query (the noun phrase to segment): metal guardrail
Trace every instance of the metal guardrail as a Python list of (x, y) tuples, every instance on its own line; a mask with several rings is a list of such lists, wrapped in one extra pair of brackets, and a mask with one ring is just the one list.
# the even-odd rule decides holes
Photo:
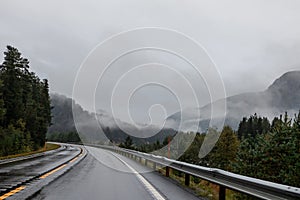
[(189, 186), (190, 182), (190, 176), (194, 176), (208, 181), (213, 183), (219, 185), (219, 200), (225, 200), (226, 189), (230, 189), (245, 194), (263, 199), (273, 200), (294, 199), (300, 199), (300, 188), (280, 184), (258, 179), (236, 174), (226, 171), (214, 168), (209, 168), (191, 164), (170, 159), (164, 157), (121, 148), (117, 147), (110, 146), (96, 145), (89, 145), (92, 146), (110, 150), (134, 159), (139, 161), (144, 160), (146, 166), (148, 161), (152, 162), (155, 170), (158, 164), (159, 165), (166, 168), (166, 176), (170, 176), (169, 175), (170, 168), (175, 169), (179, 171), (184, 173), (185, 177), (185, 185)]

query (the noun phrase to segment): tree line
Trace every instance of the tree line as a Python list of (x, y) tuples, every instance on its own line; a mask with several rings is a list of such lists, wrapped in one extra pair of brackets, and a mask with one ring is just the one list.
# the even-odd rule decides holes
[(51, 124), (51, 110), (49, 92), (49, 87), (47, 79), (42, 80), (33, 72), (29, 68), (29, 61), (21, 55), (17, 48), (11, 46), (7, 46), (7, 49), (4, 53), (4, 60), (0, 67), (0, 156), (3, 156), (36, 150), (44, 146), (46, 133), (49, 125)]
[(47, 137), (46, 137), (48, 141), (62, 142), (65, 143), (81, 143), (81, 139), (78, 134), (76, 130), (74, 131), (61, 132), (57, 132), (51, 133), (52, 134), (47, 133)]
[[(241, 120), (237, 131), (233, 130), (230, 126), (226, 126), (221, 130), (219, 139), (210, 153), (205, 157), (200, 159), (198, 155), (201, 146), (207, 134), (205, 133), (196, 133), (194, 140), (187, 150), (178, 160), (203, 166), (218, 168), (239, 174), (297, 187), (300, 187), (300, 183), (299, 179), (300, 175), (300, 112), (292, 118), (286, 113), (273, 119), (271, 123), (266, 117), (261, 117), (254, 114), (248, 118), (246, 117)], [(149, 144), (145, 144), (135, 147), (128, 137), (121, 147), (129, 148), (133, 148), (140, 151), (150, 152), (161, 148), (167, 144), (167, 137), (161, 145), (159, 141)], [(214, 134), (218, 131), (211, 128), (207, 133)], [(177, 149), (171, 146), (172, 153), (176, 153)], [(245, 199), (245, 195), (240, 198)], [(189, 135), (194, 133), (185, 133)]]

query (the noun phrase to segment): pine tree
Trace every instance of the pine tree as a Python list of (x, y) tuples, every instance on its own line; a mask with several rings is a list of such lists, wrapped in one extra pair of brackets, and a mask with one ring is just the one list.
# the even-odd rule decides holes
[(7, 50), (4, 54), (4, 61), (0, 67), (0, 146), (1, 144), (0, 155), (4, 155), (29, 151), (32, 149), (37, 149), (44, 146), (47, 129), (51, 121), (51, 115), (49, 91), (48, 81), (46, 80), (41, 81), (34, 73), (29, 71), (29, 61), (21, 56), (21, 53), (15, 48), (7, 45)]
[(3, 96), (4, 104), (6, 111), (6, 115), (4, 119), (4, 127), (8, 127), (9, 124), (14, 124), (20, 119), (24, 116), (24, 108), (22, 95), (23, 91), (22, 84), (22, 76), (24, 72), (28, 71), (28, 64), (29, 64), (28, 60), (21, 57), (21, 53), (15, 48), (10, 46), (6, 46), (8, 51), (4, 53), (5, 57), (4, 56), (4, 61), (0, 69), (1, 75), (0, 77), (3, 82)]
[(231, 170), (231, 163), (235, 160), (239, 145), (239, 141), (237, 136), (234, 132), (231, 127), (227, 126), (225, 126), (222, 131), (218, 141), (216, 145), (212, 151), (209, 155), (210, 166), (215, 167), (226, 170)]
[(237, 130), (238, 136), (238, 138), (241, 140), (247, 133), (247, 119), (245, 116), (239, 124), (238, 131)]
[(249, 117), (249, 119), (248, 120), (245, 116), (239, 124), (238, 131), (237, 130), (238, 137), (240, 140), (245, 139), (249, 137), (255, 138), (257, 134), (264, 134), (270, 131), (271, 126), (267, 118), (258, 117), (257, 114), (253, 114), (255, 115)]
[(300, 114), (295, 118), (293, 123), (286, 112), (284, 116), (279, 118), (275, 117), (272, 123), (272, 129), (267, 134), (259, 134), (254, 137), (250, 137), (242, 141), (238, 151), (235, 164), (233, 162), (234, 171), (237, 173), (270, 181), (299, 187), (300, 185), (299, 181), (300, 173), (300, 137), (299, 126)]
[(3, 82), (4, 81), (0, 80), (0, 126), (3, 126), (3, 121), (6, 111), (4, 107), (3, 92)]

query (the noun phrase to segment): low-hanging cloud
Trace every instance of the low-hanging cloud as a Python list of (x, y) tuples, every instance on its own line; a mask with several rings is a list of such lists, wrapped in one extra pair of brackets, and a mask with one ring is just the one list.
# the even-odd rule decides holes
[[(272, 83), (274, 79), (287, 71), (299, 69), (300, 57), (300, 12), (300, 2), (296, 0), (285, 1), (287, 0), (265, 1), (255, 0), (242, 2), (237, 0), (217, 1), (197, 1), (175, 2), (170, 0), (166, 1), (113, 0), (107, 1), (84, 0), (75, 2), (70, 0), (62, 1), (55, 0), (42, 2), (37, 0), (19, 1), (1, 1), (0, 12), (0, 46), (3, 51), (7, 43), (16, 46), (31, 61), (31, 68), (41, 76), (49, 79), (51, 91), (71, 96), (76, 73), (85, 57), (96, 45), (112, 35), (132, 28), (153, 26), (173, 29), (189, 35), (203, 45), (216, 64), (224, 81), (226, 92), (228, 96), (245, 92), (252, 92), (261, 91)], [(85, 103), (85, 99), (78, 99), (79, 103), (88, 110), (92, 110), (92, 105)], [(196, 88), (199, 94), (207, 93), (207, 89), (204, 84)], [(202, 99), (202, 106), (210, 101), (207, 94)], [(177, 112), (175, 106), (170, 112)], [(162, 59), (167, 59), (166, 55), (161, 55)], [(166, 79), (172, 79), (166, 74)], [(189, 74), (188, 69), (185, 73)]]

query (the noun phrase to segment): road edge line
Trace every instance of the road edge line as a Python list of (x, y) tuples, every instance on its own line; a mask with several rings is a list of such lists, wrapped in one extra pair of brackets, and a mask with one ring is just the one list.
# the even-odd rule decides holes
[(126, 162), (118, 156), (110, 152), (110, 153), (118, 159), (133, 172), (138, 179), (144, 186), (146, 189), (154, 199), (159, 200), (166, 200), (166, 198), (162, 196), (158, 190), (147, 180), (138, 172)]

